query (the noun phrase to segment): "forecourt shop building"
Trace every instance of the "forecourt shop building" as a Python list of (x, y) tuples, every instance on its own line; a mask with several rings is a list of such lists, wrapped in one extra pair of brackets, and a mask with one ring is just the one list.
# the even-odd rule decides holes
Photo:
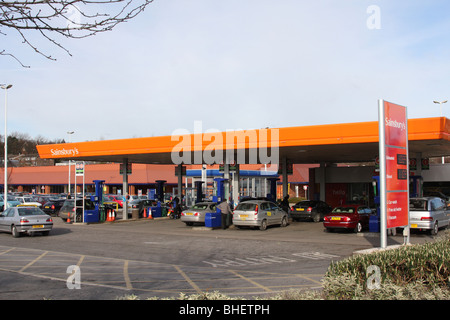
[[(367, 197), (372, 189), (372, 178), (376, 173), (376, 164), (378, 156), (378, 121), (366, 122), (265, 129), (210, 133), (187, 133), (156, 137), (81, 142), (47, 145), (38, 145), (37, 149), (41, 158), (81, 161), (93, 161), (122, 163), (125, 168), (131, 163), (169, 165), (177, 165), (182, 173), (184, 165), (201, 164), (220, 164), (224, 179), (230, 183), (226, 185), (226, 197), (239, 198), (240, 180), (238, 170), (232, 171), (241, 164), (252, 164), (265, 163), (269, 166), (276, 163), (283, 187), (283, 194), (287, 194), (291, 164), (310, 164), (308, 198), (318, 198), (334, 205), (361, 197)], [(415, 163), (414, 167), (410, 167), (411, 194), (421, 194), (422, 185), (428, 181), (439, 181), (445, 183), (450, 181), (447, 166), (428, 166), (426, 159), (450, 156), (450, 121), (446, 117), (408, 119), (409, 156)], [(178, 174), (178, 190), (183, 190), (183, 176)], [(127, 190), (127, 175), (123, 175), (123, 190)]]

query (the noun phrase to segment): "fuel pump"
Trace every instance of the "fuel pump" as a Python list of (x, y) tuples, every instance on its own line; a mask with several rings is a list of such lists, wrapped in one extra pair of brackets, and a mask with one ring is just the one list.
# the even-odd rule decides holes
[(164, 190), (166, 181), (164, 180), (156, 180), (156, 196), (157, 200), (158, 200), (162, 203), (164, 203)]
[(380, 181), (380, 177), (378, 176), (373, 176), (372, 184), (374, 193), (374, 202), (376, 210), (375, 214), (372, 214), (369, 219), (369, 231), (372, 232), (380, 232), (380, 189), (379, 185)]
[(217, 195), (213, 196), (213, 201), (217, 203), (219, 203), (223, 201), (224, 198), (225, 200), (224, 185), (224, 180), (226, 179), (220, 178), (215, 178), (214, 180), (216, 183), (216, 194)]
[(195, 181), (196, 195), (196, 203), (203, 201), (203, 191), (202, 184), (205, 182), (201, 181)]
[(85, 216), (83, 221), (87, 223), (92, 222), (103, 222), (105, 219), (105, 214), (104, 216), (105, 210), (103, 204), (103, 192), (104, 180), (94, 180), (95, 188), (95, 195), (90, 197), (90, 199), (93, 205), (86, 205), (84, 213)]
[(422, 195), (422, 188), (423, 180), (422, 176), (410, 176), (410, 197), (421, 197)]
[(278, 182), (279, 178), (267, 178), (267, 179), (270, 183), (270, 193), (266, 195), (269, 200), (275, 202), (276, 202), (277, 188), (277, 180)]

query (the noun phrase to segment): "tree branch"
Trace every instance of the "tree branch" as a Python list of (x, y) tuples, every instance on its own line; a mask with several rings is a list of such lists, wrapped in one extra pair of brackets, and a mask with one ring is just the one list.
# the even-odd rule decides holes
[[(37, 31), (40, 36), (71, 55), (69, 51), (57, 40), (58, 36), (71, 39), (78, 39), (90, 37), (99, 33), (110, 31), (119, 24), (131, 20), (141, 13), (153, 0), (44, 0), (0, 1), (0, 34), (7, 36), (7, 30), (14, 30), (19, 33), (23, 43), (27, 45), (36, 52), (51, 60), (56, 60), (49, 54), (43, 52), (29, 40), (30, 34)], [(14, 55), (0, 49), (0, 55), (12, 57), (25, 67)]]

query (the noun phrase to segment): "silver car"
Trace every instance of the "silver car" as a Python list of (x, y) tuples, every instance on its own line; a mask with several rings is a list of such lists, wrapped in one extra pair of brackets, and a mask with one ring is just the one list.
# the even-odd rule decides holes
[(206, 213), (215, 213), (216, 211), (216, 203), (212, 202), (199, 202), (194, 205), (188, 209), (181, 212), (181, 221), (185, 223), (187, 224), (185, 225), (191, 226), (195, 223), (199, 223), (204, 224), (205, 222)]
[(23, 233), (33, 234), (35, 232), (40, 232), (44, 235), (48, 235), (53, 226), (53, 222), (51, 216), (47, 215), (39, 207), (25, 206), (23, 207), (11, 207), (4, 211), (0, 216), (0, 230), (12, 233), (13, 237), (19, 237)]
[(439, 228), (448, 227), (450, 219), (450, 217), (447, 213), (446, 207), (447, 209), (446, 203), (443, 199), (436, 197), (424, 197), (420, 198), (410, 198), (410, 225), (411, 229), (421, 229), (428, 230), (432, 234), (437, 234)]
[(287, 226), (288, 221), (288, 217), (287, 213), (274, 203), (272, 202), (261, 200), (252, 200), (239, 203), (233, 213), (233, 224), (238, 227), (244, 226), (253, 227), (259, 227), (260, 230), (265, 230), (270, 225), (279, 225), (283, 227)]

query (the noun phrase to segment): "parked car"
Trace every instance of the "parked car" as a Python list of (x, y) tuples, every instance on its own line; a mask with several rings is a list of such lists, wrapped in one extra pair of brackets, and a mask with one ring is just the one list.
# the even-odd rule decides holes
[(182, 211), (181, 216), (181, 221), (185, 223), (187, 226), (191, 226), (195, 223), (204, 224), (205, 222), (206, 213), (212, 213), (216, 212), (216, 202), (200, 202), (195, 204), (191, 207), (187, 209)]
[(41, 205), (43, 205), (50, 200), (52, 196), (50, 195), (38, 195), (34, 194), (36, 195), (31, 195), (31, 197), (32, 201), (41, 203)]
[[(83, 220), (82, 213), (83, 203), (83, 199), (77, 199), (76, 203), (77, 207), (76, 214), (77, 212), (77, 214), (75, 219), (75, 200), (73, 199), (66, 199), (58, 214), (58, 215), (63, 221), (67, 221), (69, 217), (73, 223), (76, 219), (76, 222), (82, 222)], [(85, 210), (91, 210), (95, 209), (95, 203), (88, 199), (85, 199), (84, 202), (85, 202), (84, 207)]]
[(107, 205), (111, 207), (116, 208), (118, 209), (119, 205), (118, 204), (111, 196), (107, 195), (103, 195), (102, 197), (102, 201), (104, 205)]
[(154, 200), (142, 199), (135, 199), (131, 201), (130, 201), (128, 205), (128, 217), (132, 216), (132, 211), (138, 209), (139, 211), (139, 219), (143, 217), (144, 208), (145, 209), (149, 207), (156, 207), (158, 203)]
[(43, 209), (42, 210), (47, 214), (51, 216), (57, 216), (59, 212), (65, 201), (65, 199), (51, 199), (43, 205)]
[(336, 207), (328, 214), (324, 216), (323, 224), (327, 231), (337, 229), (343, 229), (352, 230), (357, 233), (369, 227), (369, 221), (372, 211), (369, 207), (362, 205), (358, 205), (345, 205)]
[[(18, 201), (14, 199), (16, 198), (9, 196), (8, 197), (8, 201), (7, 203), (8, 207), (14, 207), (20, 204), (22, 204)], [(4, 199), (3, 195), (0, 195), (0, 211), (3, 211), (4, 203)]]
[(42, 207), (42, 204), (33, 200), (32, 197), (28, 196), (18, 196), (20, 197), (16, 197), (16, 200), (20, 202), (19, 206), (36, 206), (40, 208)]
[(288, 214), (275, 203), (263, 200), (247, 200), (249, 201), (242, 202), (238, 204), (233, 213), (233, 224), (238, 227), (242, 227), (246, 226), (251, 227), (259, 227), (260, 230), (266, 230), (269, 225), (279, 225), (283, 227), (287, 226), (288, 220)]
[(301, 201), (292, 206), (290, 210), (290, 214), (294, 221), (295, 220), (306, 219), (311, 220), (315, 222), (319, 222), (323, 220), (324, 216), (332, 211), (332, 207), (326, 203), (322, 201), (317, 200), (304, 200), (306, 201)]
[(449, 223), (450, 216), (448, 214), (446, 203), (444, 199), (437, 197), (424, 197), (420, 198), (410, 198), (410, 225), (411, 229), (415, 229), (428, 230), (432, 234), (437, 235), (439, 228), (448, 227)]
[(119, 195), (108, 195), (112, 202), (113, 201), (117, 203), (118, 203), (119, 208), (122, 208), (123, 206), (123, 196)]
[(41, 209), (33, 206), (27, 207), (11, 207), (4, 211), (0, 216), (0, 230), (12, 233), (12, 237), (19, 237), (23, 233), (32, 234), (36, 232), (40, 232), (44, 235), (48, 235), (53, 226), (53, 221), (51, 217), (43, 212)]

